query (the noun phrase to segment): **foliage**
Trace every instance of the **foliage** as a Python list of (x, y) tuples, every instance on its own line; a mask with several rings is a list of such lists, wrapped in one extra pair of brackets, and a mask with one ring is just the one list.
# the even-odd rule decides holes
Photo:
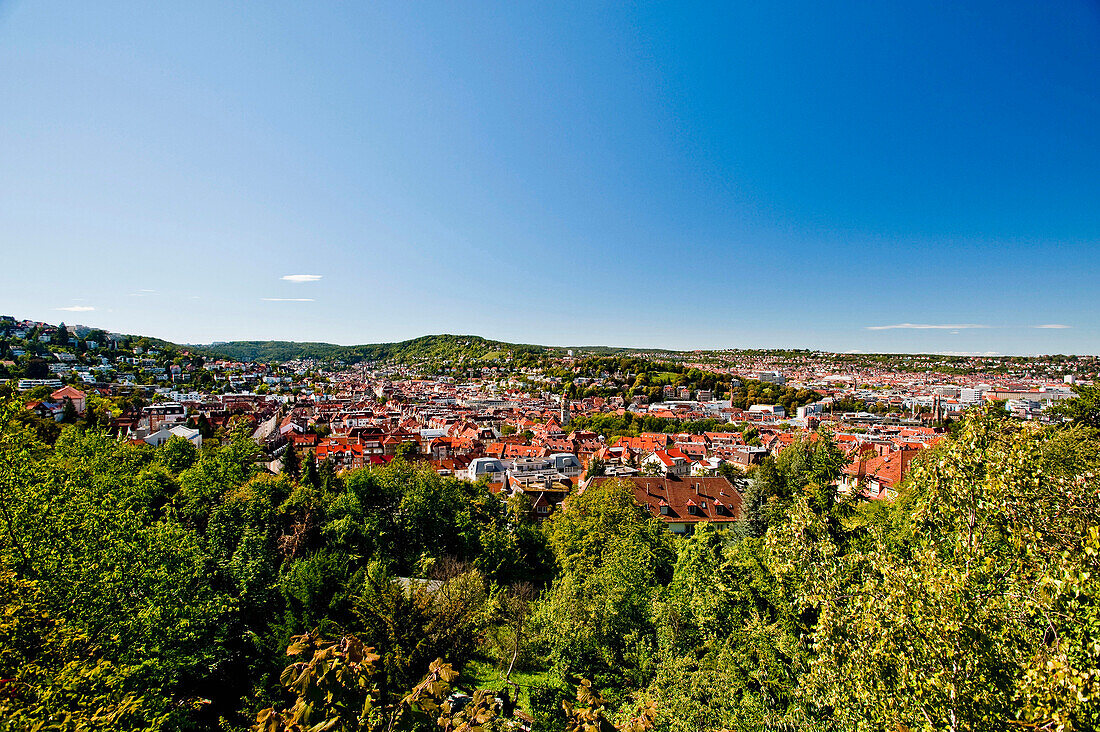
[(646, 515), (635, 505), (631, 487), (623, 481), (613, 480), (590, 486), (584, 493), (571, 498), (549, 522), (548, 533), (558, 566), (558, 576), (542, 600), (535, 618), (548, 647), (548, 658), (561, 676), (582, 675), (619, 694), (630, 688), (641, 688), (648, 680), (656, 637), (649, 606), (658, 587), (670, 578), (673, 561), (672, 538), (658, 520)]
[(1072, 388), (1076, 396), (1058, 403), (1050, 410), (1052, 414), (1061, 416), (1075, 423), (1094, 428), (1100, 428), (1100, 386), (1090, 385), (1077, 385)]
[(425, 722), (434, 718), (436, 725), (444, 730), (456, 732), (481, 732), (496, 713), (492, 698), (480, 690), (469, 703), (459, 710), (448, 698), (450, 684), (458, 674), (440, 659), (431, 662), (425, 677), (396, 703), (386, 703), (381, 696), (375, 677), (380, 656), (354, 636), (344, 636), (335, 641), (327, 641), (311, 632), (293, 638), (286, 655), (303, 659), (288, 665), (279, 680), (296, 698), (292, 707), (280, 711), (270, 708), (260, 711), (252, 728), (256, 732), (339, 732), (422, 729)]
[[(779, 573), (793, 585), (797, 607), (815, 612), (812, 672), (805, 678), (807, 690), (828, 702), (842, 726), (852, 729), (906, 728), (965, 730), (1008, 729), (1023, 725), (1055, 729), (1095, 729), (1100, 711), (1096, 639), (1096, 531), (1095, 440), (1085, 449), (1062, 433), (975, 415), (964, 426), (956, 440), (918, 464), (909, 482), (909, 499), (896, 507), (905, 512), (894, 525), (878, 526), (869, 550), (843, 553), (821, 518), (800, 501), (789, 523), (767, 537)], [(1051, 451), (1058, 455), (1056, 465), (1049, 462)]]
[(445, 657), (458, 664), (465, 662), (477, 646), (478, 639), (488, 625), (490, 610), (484, 581), (479, 573), (455, 566), (449, 574), (434, 580), (398, 579), (385, 575), (376, 564), (367, 571), (361, 592), (353, 599), (358, 631), (373, 639), (382, 655), (383, 689), (387, 692), (410, 685), (432, 658)]
[(400, 361), (431, 360), (456, 361), (462, 359), (478, 359), (496, 353), (536, 353), (542, 350), (538, 347), (492, 341), (476, 336), (446, 335), (432, 335), (401, 342), (348, 346), (311, 342), (262, 341), (235, 341), (202, 348), (205, 353), (244, 362), (284, 362), (297, 359), (312, 359), (321, 361), (355, 363), (362, 361)]
[[(631, 485), (612, 479), (573, 495), (540, 527), (523, 496), (503, 501), (481, 484), (441, 476), (425, 464), (400, 459), (380, 468), (345, 471), (306, 455), (299, 481), (256, 471), (257, 447), (243, 423), (200, 449), (178, 438), (155, 448), (113, 439), (87, 418), (46, 431), (11, 397), (0, 407), (0, 730), (233, 730), (374, 729), (495, 729), (509, 726), (512, 698), (528, 703), (538, 729), (785, 730), (1089, 730), (1100, 726), (1100, 434), (1083, 414), (1061, 425), (1022, 424), (993, 414), (973, 413), (939, 446), (916, 459), (896, 501), (867, 503), (837, 493), (836, 480), (847, 460), (827, 431), (812, 434), (764, 461), (744, 484), (745, 522), (720, 527), (703, 524), (679, 539), (635, 503)], [(458, 670), (495, 663), (497, 689), (458, 696)]]

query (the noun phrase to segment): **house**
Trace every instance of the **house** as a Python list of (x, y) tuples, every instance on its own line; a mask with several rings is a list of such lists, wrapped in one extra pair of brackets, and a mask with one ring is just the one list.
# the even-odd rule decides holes
[(163, 426), (157, 431), (143, 438), (146, 443), (155, 447), (160, 445), (169, 440), (175, 436), (181, 437), (189, 441), (197, 447), (201, 447), (202, 443), (202, 437), (199, 429), (192, 429), (180, 424), (171, 427)]
[(22, 391), (32, 389), (41, 386), (60, 388), (62, 384), (61, 380), (56, 378), (38, 379), (24, 378), (17, 381), (17, 388)]
[(654, 471), (662, 475), (671, 476), (685, 476), (689, 474), (691, 469), (691, 459), (677, 448), (670, 448), (666, 450), (657, 450), (643, 458), (640, 464), (640, 468), (643, 472)]
[(633, 476), (620, 478), (598, 477), (593, 479), (592, 485), (598, 485), (609, 480), (622, 480), (632, 486), (636, 502), (652, 516), (659, 518), (675, 534), (692, 534), (699, 523), (706, 522), (726, 524), (738, 521), (743, 517), (742, 495), (727, 478), (721, 476), (705, 477), (654, 477)]
[(143, 417), (148, 418), (149, 422), (149, 429), (154, 431), (160, 428), (161, 425), (178, 423), (184, 421), (186, 417), (186, 408), (181, 404), (174, 402), (165, 402), (149, 406), (143, 407)]
[(566, 477), (575, 479), (581, 475), (582, 471), (582, 467), (581, 462), (577, 456), (571, 453), (555, 453), (548, 456), (547, 460), (551, 461), (558, 473)]
[(56, 422), (62, 420), (64, 415), (64, 410), (62, 404), (55, 402), (49, 402), (33, 401), (26, 404), (26, 409), (33, 412), (43, 419), (52, 419)]
[(330, 461), (336, 470), (340, 471), (360, 468), (371, 462), (370, 457), (381, 457), (377, 455), (364, 454), (364, 446), (347, 440), (347, 438), (339, 438), (329, 437), (320, 442), (315, 449), (315, 456), (318, 461)]
[(493, 458), (476, 458), (469, 463), (466, 473), (465, 478), (471, 481), (477, 481), (485, 475), (490, 482), (500, 482), (504, 480), (507, 470), (507, 466), (500, 460)]
[(908, 474), (911, 461), (921, 450), (903, 449), (877, 455), (871, 450), (845, 467), (837, 489), (848, 496), (857, 491), (866, 497), (875, 500), (896, 498), (897, 487)]
[(70, 386), (65, 386), (51, 393), (51, 399), (58, 402), (64, 402), (65, 397), (70, 399), (76, 412), (81, 415), (85, 412), (86, 402), (86, 397), (85, 393)]
[(490, 490), (506, 498), (522, 494), (530, 503), (530, 517), (540, 523), (548, 518), (562, 503), (572, 491), (574, 486), (568, 479), (562, 480), (560, 475), (531, 473), (525, 475), (508, 473), (500, 484), (490, 483)]
[(706, 476), (715, 475), (721, 466), (725, 461), (719, 457), (709, 457), (693, 462), (691, 466), (691, 476)]

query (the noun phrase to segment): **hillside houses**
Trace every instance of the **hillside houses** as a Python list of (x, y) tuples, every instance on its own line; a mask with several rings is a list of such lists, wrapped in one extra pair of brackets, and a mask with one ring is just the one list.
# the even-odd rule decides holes
[[(112, 435), (153, 444), (170, 435), (221, 439), (239, 425), (261, 446), (262, 464), (276, 470), (290, 448), (303, 458), (308, 451), (338, 472), (385, 465), (399, 455), (445, 475), (487, 482), (497, 493), (528, 498), (539, 521), (551, 515), (563, 496), (592, 480), (618, 477), (661, 480), (675, 515), (697, 516), (702, 507), (677, 506), (680, 483), (743, 473), (827, 427), (848, 459), (839, 488), (875, 499), (892, 498), (920, 453), (941, 441), (947, 423), (968, 409), (996, 403), (1020, 419), (1052, 420), (1049, 406), (1072, 396), (1072, 385), (1095, 377), (1097, 362), (1043, 357), (1031, 360), (894, 355), (887, 361), (811, 351), (656, 353), (617, 358), (563, 355), (513, 368), (501, 362), (419, 368), (416, 363), (346, 362), (299, 359), (282, 363), (255, 363), (195, 354), (163, 342), (69, 326), (67, 339), (59, 326), (0, 317), (0, 378), (24, 394), (24, 406), (38, 419), (57, 423), (84, 414), (90, 404), (103, 405)], [(735, 404), (731, 389), (756, 390)], [(961, 373), (960, 364), (974, 367), (974, 374)]]

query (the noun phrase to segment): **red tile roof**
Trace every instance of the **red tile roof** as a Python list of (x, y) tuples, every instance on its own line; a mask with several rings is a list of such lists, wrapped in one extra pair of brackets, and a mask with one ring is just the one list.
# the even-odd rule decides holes
[[(742, 496), (728, 479), (722, 476), (706, 477), (653, 477), (631, 476), (623, 478), (600, 477), (593, 479), (593, 484), (597, 485), (608, 480), (623, 480), (633, 485), (636, 502), (649, 510), (651, 514), (667, 522), (680, 523), (697, 523), (703, 521), (726, 523), (739, 520), (742, 515)], [(662, 505), (667, 513), (662, 513)]]

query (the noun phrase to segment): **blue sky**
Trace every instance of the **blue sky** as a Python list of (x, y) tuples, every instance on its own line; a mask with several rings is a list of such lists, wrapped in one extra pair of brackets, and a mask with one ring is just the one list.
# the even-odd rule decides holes
[(150, 334), (185, 342), (267, 338), (363, 343), (451, 331), (531, 343), (706, 347), (810, 347), (837, 350), (1100, 354), (1100, 5), (1094, 2), (764, 3), (244, 3), (0, 2), (0, 313)]

